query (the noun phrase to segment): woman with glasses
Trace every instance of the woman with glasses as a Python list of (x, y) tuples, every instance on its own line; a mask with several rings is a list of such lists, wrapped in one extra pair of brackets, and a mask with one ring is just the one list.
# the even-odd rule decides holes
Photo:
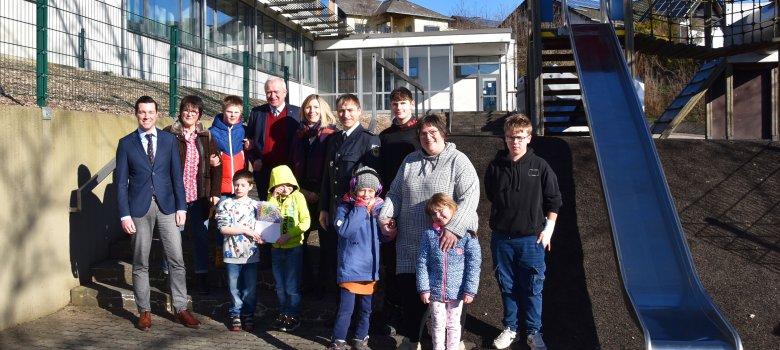
[(452, 197), (458, 205), (458, 210), (443, 230), (439, 243), (440, 248), (447, 250), (453, 247), (461, 237), (471, 231), (476, 232), (478, 227), (478, 218), (476, 210), (479, 199), (479, 180), (474, 167), (465, 154), (457, 150), (455, 144), (446, 142), (446, 118), (439, 115), (427, 115), (417, 123), (417, 135), (421, 149), (408, 155), (401, 165), (385, 198), (385, 205), (380, 214), (381, 225), (383, 232), (389, 239), (396, 238), (396, 272), (395, 283), (398, 290), (399, 300), (405, 301), (406, 305), (402, 305), (402, 321), (398, 333), (406, 336), (400, 349), (418, 349), (422, 327), (422, 323), (427, 307), (418, 296), (416, 282), (416, 261), (422, 235), (431, 225), (430, 219), (425, 212), (425, 203), (434, 193), (443, 193)]
[[(212, 207), (216, 205), (220, 196), (220, 181), (222, 170), (219, 155), (219, 150), (208, 129), (204, 128), (200, 122), (204, 105), (202, 100), (199, 96), (190, 95), (183, 98), (180, 104), (178, 118), (173, 124), (163, 129), (176, 136), (180, 158), (182, 163), (183, 176), (187, 206), (187, 214), (184, 229), (192, 235), (194, 264), (199, 294), (209, 294), (208, 275), (209, 262), (208, 255), (208, 218)], [(165, 262), (164, 270), (168, 269)]]

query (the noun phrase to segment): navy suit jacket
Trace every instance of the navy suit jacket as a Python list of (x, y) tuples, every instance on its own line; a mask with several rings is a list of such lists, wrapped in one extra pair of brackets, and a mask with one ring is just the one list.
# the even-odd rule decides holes
[(157, 147), (154, 164), (151, 164), (143, 147), (137, 130), (119, 140), (116, 155), (116, 172), (118, 205), (120, 218), (125, 216), (142, 217), (147, 213), (152, 199), (152, 193), (156, 195), (159, 209), (165, 214), (171, 214), (179, 210), (186, 210), (186, 200), (183, 182), (182, 167), (176, 141), (175, 136), (167, 132), (157, 129)]
[[(251, 149), (248, 155), (249, 160), (252, 161), (262, 158), (265, 141), (265, 133), (267, 117), (271, 110), (271, 106), (267, 103), (252, 109), (248, 122), (247, 131), (247, 136), (252, 144)], [(289, 159), (291, 156), (295, 134), (300, 125), (300, 107), (289, 104), (286, 104), (286, 116), (290, 118), (286, 120), (286, 127), (288, 154)]]

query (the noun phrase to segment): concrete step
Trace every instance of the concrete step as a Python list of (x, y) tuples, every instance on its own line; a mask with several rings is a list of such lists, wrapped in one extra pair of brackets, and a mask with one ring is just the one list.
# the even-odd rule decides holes
[[(95, 306), (111, 310), (123, 309), (135, 314), (137, 311), (134, 294), (131, 286), (120, 286), (111, 284), (96, 282), (76, 287), (70, 291), (71, 297), (71, 304), (77, 306)], [(170, 293), (165, 292), (156, 287), (150, 287), (150, 303), (153, 310), (166, 310), (173, 313), (172, 298)], [(191, 297), (188, 297), (188, 309), (198, 312), (195, 308)]]
[[(118, 260), (107, 260), (92, 266), (93, 283), (98, 283), (126, 288), (131, 288), (132, 284), (132, 261)], [(163, 273), (161, 263), (155, 265), (150, 262), (149, 271), (149, 277), (150, 285), (156, 288), (167, 290), (167, 275)], [(227, 289), (228, 284), (225, 269), (211, 269), (208, 274), (209, 285), (211, 290), (220, 289)], [(263, 289), (272, 290), (275, 285), (272, 272), (270, 266), (264, 266), (259, 269), (258, 274), (258, 286)], [(197, 285), (196, 277), (192, 269), (188, 269), (186, 274), (188, 290), (196, 291)]]
[[(70, 292), (72, 305), (98, 307), (113, 311), (119, 311), (123, 310), (134, 315), (138, 313), (132, 287), (98, 282), (94, 282), (73, 288)], [(188, 297), (188, 309), (198, 314), (221, 320), (227, 315), (231, 304), (231, 297), (227, 287), (223, 288), (213, 289), (209, 295), (200, 295), (192, 292)], [(302, 307), (302, 319), (307, 322), (322, 323), (332, 319), (337, 309), (338, 303), (338, 293), (330, 293), (319, 299), (305, 295)], [(264, 289), (262, 285), (258, 284), (257, 295), (257, 305), (255, 316), (259, 318), (266, 317), (273, 317), (277, 314), (278, 304), (276, 293), (272, 290)], [(169, 290), (151, 287), (150, 302), (152, 310), (156, 313), (165, 310), (173, 315), (172, 297)]]

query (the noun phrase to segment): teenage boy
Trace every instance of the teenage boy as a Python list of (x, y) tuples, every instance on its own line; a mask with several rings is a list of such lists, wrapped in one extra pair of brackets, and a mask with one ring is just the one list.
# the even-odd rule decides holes
[[(379, 171), (382, 182), (389, 188), (393, 181), (400, 166), (407, 155), (420, 149), (416, 127), (418, 119), (413, 114), (415, 103), (411, 91), (405, 87), (398, 87), (391, 92), (390, 101), (391, 113), (393, 117), (391, 125), (379, 134), (382, 147), (381, 161)], [(396, 260), (396, 253), (395, 240), (380, 246), (381, 254), (381, 263), (384, 267), (384, 276), (385, 296), (381, 312), (386, 323), (384, 332), (393, 336), (398, 325), (397, 319), (400, 313), (399, 307), (404, 303), (399, 298), (394, 283)]]
[(546, 161), (536, 155), (528, 145), (531, 141), (532, 126), (530, 120), (522, 114), (515, 114), (508, 117), (504, 125), (506, 150), (499, 151), (488, 167), (484, 179), (487, 197), (492, 204), (489, 225), (492, 231), (491, 248), (494, 268), (501, 292), (504, 309), (503, 322), (505, 328), (492, 344), (498, 349), (504, 349), (521, 338), (517, 336), (519, 318), (524, 321), (525, 339), (531, 350), (547, 349), (541, 334), (542, 294), (545, 269), (545, 250), (551, 250), (551, 240), (558, 211), (562, 204), (561, 196), (555, 174)]

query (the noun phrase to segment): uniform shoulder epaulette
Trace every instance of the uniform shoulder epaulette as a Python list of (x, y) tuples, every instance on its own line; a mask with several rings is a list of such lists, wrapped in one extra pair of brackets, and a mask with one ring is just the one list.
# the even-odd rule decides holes
[(369, 134), (369, 135), (376, 136), (378, 135), (376, 133), (372, 131), (367, 129), (363, 129), (362, 131)]

